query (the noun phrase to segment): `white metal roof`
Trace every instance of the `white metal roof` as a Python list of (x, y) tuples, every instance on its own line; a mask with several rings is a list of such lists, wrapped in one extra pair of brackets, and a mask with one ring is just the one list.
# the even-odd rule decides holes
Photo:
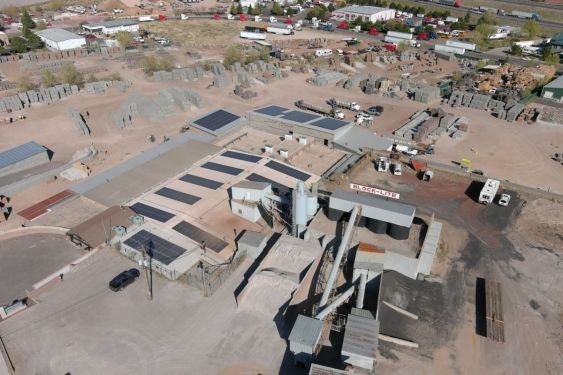
[(365, 15), (371, 15), (379, 13), (384, 11), (388, 11), (392, 9), (370, 6), (358, 6), (352, 5), (354, 6), (350, 6), (335, 10), (333, 13), (353, 13)]
[(297, 319), (293, 327), (289, 337), (289, 342), (297, 342), (305, 346), (313, 348), (319, 341), (322, 329), (323, 323), (322, 321), (309, 317), (302, 315), (298, 315)]
[(544, 88), (563, 88), (563, 76), (561, 76), (544, 86)]
[(35, 32), (35, 34), (46, 39), (56, 42), (62, 42), (67, 40), (80, 39), (84, 39), (84, 37), (66, 30), (57, 28), (50, 28), (48, 29), (40, 30)]

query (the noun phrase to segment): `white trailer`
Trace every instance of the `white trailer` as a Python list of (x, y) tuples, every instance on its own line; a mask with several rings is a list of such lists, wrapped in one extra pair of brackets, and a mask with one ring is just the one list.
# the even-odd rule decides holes
[(409, 33), (405, 33), (392, 31), (388, 31), (386, 35), (390, 37), (398, 38), (401, 39), (406, 40), (410, 40), (414, 39), (413, 34)]
[(441, 52), (452, 53), (462, 55), (465, 53), (465, 49), (463, 48), (454, 47), (445, 45), (436, 44), (433, 49), (437, 52)]
[(315, 55), (316, 57), (320, 57), (331, 56), (332, 54), (332, 50), (330, 49), (319, 49), (315, 51)]
[(254, 40), (264, 40), (266, 39), (266, 35), (267, 34), (263, 33), (248, 31), (241, 31), (240, 36), (240, 38)]
[(396, 45), (398, 45), (402, 43), (405, 43), (412, 47), (420, 47), (420, 43), (413, 39), (414, 40), (403, 39), (386, 35), (384, 38), (384, 42), (389, 43)]
[(461, 48), (467, 50), (475, 51), (477, 48), (476, 44), (472, 43), (458, 41), (452, 40), (447, 40), (446, 42), (446, 46)]
[(153, 18), (150, 16), (139, 16), (139, 22), (149, 22), (153, 21)]
[(500, 181), (492, 179), (487, 179), (481, 191), (480, 192), (478, 201), (482, 204), (491, 204), (494, 200), (500, 186)]
[(289, 35), (293, 34), (293, 26), (291, 25), (279, 23), (275, 23), (273, 24), (269, 24), (267, 27), (267, 32), (270, 33), (282, 35)]

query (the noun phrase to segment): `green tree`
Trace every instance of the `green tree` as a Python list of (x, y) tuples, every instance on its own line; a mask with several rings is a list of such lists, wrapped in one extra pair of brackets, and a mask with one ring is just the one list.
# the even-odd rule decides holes
[(11, 49), (15, 51), (17, 53), (22, 53), (26, 52), (28, 48), (27, 45), (27, 41), (24, 39), (20, 37), (13, 37), (11, 38), (10, 39), (10, 45)]
[(537, 21), (533, 20), (529, 20), (522, 26), (522, 30), (527, 34), (529, 38), (535, 38), (541, 31), (540, 25)]
[(289, 17), (293, 16), (294, 13), (292, 8), (288, 7), (287, 9), (286, 7), (287, 13), (285, 14)]
[(243, 9), (241, 3), (239, 2), (236, 9), (236, 13), (239, 14), (243, 14)]
[(551, 46), (547, 47), (545, 47), (542, 52), (542, 60), (550, 64), (559, 64), (560, 60), (560, 58), (558, 54), (554, 53)]
[(408, 42), (400, 42), (397, 47), (397, 51), (402, 52), (404, 52), (408, 50), (409, 49), (409, 45)]
[(510, 51), (510, 54), (516, 56), (521, 56), (523, 51), (522, 52), (522, 47), (517, 44), (512, 44)]
[(279, 3), (275, 2), (274, 3), (272, 7), (271, 12), (274, 15), (283, 15), (283, 10), (280, 5)]
[(494, 13), (489, 11), (487, 11), (481, 16), (477, 22), (477, 25), (485, 24), (492, 25), (496, 25), (497, 23), (496, 17)]
[(100, 80), (94, 75), (96, 74), (90, 74), (87, 79), (86, 82), (90, 83), (97, 82)]
[(234, 3), (233, 3), (230, 8), (229, 14), (230, 13), (232, 15), (238, 14), (236, 12), (236, 7)]
[(262, 14), (262, 10), (260, 6), (258, 5), (260, 4), (256, 4), (256, 5), (253, 10), (252, 15), (260, 15)]
[(45, 87), (52, 87), (58, 84), (56, 77), (51, 70), (47, 69), (43, 71), (42, 76), (42, 85)]
[(83, 75), (77, 69), (72, 62), (65, 62), (62, 66), (60, 73), (60, 78), (62, 82), (71, 85), (82, 85), (84, 81)]
[(132, 43), (133, 39), (132, 33), (124, 31), (118, 31), (116, 35), (116, 39), (120, 45), (120, 46), (124, 48), (128, 45)]
[(252, 5), (249, 5), (247, 9), (247, 13), (248, 15), (252, 15), (253, 13), (253, 9)]
[(330, 3), (327, 9), (328, 9), (329, 12), (334, 12), (335, 10), (335, 5), (334, 7), (333, 3)]
[(35, 23), (29, 14), (26, 8), (24, 8), (22, 12), (21, 22), (22, 24), (22, 30), (35, 28), (36, 24)]
[(229, 66), (234, 64), (235, 62), (244, 63), (245, 59), (245, 57), (240, 47), (241, 46), (233, 45), (229, 47), (228, 47), (225, 53), (225, 55), (223, 61), (224, 65)]
[(471, 22), (471, 13), (468, 11), (465, 15), (463, 19), (464, 23), (466, 24), (470, 24)]
[(426, 11), (424, 7), (420, 7), (416, 8), (416, 14), (425, 14)]
[(493, 30), (493, 26), (489, 24), (488, 24), (483, 23), (476, 26), (474, 34), (473, 39), (475, 43), (480, 45), (481, 46), (487, 45), (489, 36), (492, 34)]
[(452, 74), (452, 78), (451, 76), (452, 81), (459, 81), (462, 77), (461, 78), (461, 73), (458, 71), (454, 71)]

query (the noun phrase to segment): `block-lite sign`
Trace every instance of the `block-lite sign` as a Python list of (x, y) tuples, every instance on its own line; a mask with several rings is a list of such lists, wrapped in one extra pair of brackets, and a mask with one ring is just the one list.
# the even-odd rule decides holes
[(400, 198), (400, 194), (398, 193), (372, 187), (360, 185), (359, 184), (351, 183), (350, 186), (351, 189), (372, 194), (381, 196), (389, 198), (398, 199)]

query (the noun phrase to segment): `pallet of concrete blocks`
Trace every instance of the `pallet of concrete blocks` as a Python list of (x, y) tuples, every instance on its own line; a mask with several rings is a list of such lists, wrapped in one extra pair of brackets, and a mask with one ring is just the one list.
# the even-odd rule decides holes
[(125, 122), (126, 117), (123, 112), (118, 111), (116, 112), (112, 112), (111, 115), (112, 120), (114, 124), (117, 128), (122, 129), (126, 127), (126, 120)]
[(235, 62), (231, 65), (229, 66), (229, 70), (233, 72), (237, 72), (244, 71), (244, 69), (239, 61)]
[(175, 104), (173, 100), (171, 100), (167, 97), (163, 96), (158, 97), (154, 99), (155, 104), (159, 107), (159, 110), (161, 113), (162, 118), (164, 119), (175, 116), (176, 112), (175, 108)]
[(171, 72), (163, 71), (156, 71), (158, 72), (154, 72), (153, 76), (156, 82), (162, 82), (171, 81), (173, 78), (172, 74)]
[(486, 110), (488, 107), (488, 103), (490, 99), (490, 96), (481, 94), (473, 94), (473, 96), (470, 104), (469, 105), (470, 108), (473, 108), (482, 110)]
[(78, 111), (71, 109), (70, 108), (69, 113), (70, 115), (74, 125), (81, 134), (86, 135), (90, 135), (90, 130), (85, 121), (83, 117)]
[(463, 106), (468, 107), (471, 102), (472, 98), (473, 98), (473, 94), (466, 92), (464, 92), (462, 97), (461, 104)]
[(164, 97), (171, 101), (182, 110), (185, 111), (189, 110), (191, 105), (189, 100), (182, 89), (172, 88), (170, 89), (162, 90), (158, 93)]
[(26, 93), (29, 99), (30, 103), (30, 104), (39, 102), (38, 92), (37, 94), (37, 92), (33, 90), (30, 90), (26, 92)]
[(505, 118), (507, 122), (514, 122), (523, 110), (524, 110), (525, 106), (521, 104), (517, 103), (507, 110), (506, 114), (506, 118)]
[(222, 64), (216, 63), (211, 65), (211, 69), (212, 73), (216, 76), (221, 76), (225, 75), (225, 68)]
[(213, 79), (213, 86), (219, 88), (225, 87), (229, 85), (231, 83), (229, 77), (225, 74), (221, 74), (223, 75), (215, 75)]
[(30, 100), (26, 92), (21, 92), (23, 93), (19, 93), (18, 96), (23, 103), (24, 107), (28, 107), (30, 103)]
[(336, 83), (347, 78), (347, 75), (336, 71), (328, 70), (319, 70), (316, 75), (312, 80), (312, 84), (318, 86), (325, 86), (329, 84)]
[(238, 72), (236, 75), (236, 82), (246, 87), (249, 87), (253, 85), (254, 84), (254, 80), (253, 79), (248, 73), (244, 72)]

